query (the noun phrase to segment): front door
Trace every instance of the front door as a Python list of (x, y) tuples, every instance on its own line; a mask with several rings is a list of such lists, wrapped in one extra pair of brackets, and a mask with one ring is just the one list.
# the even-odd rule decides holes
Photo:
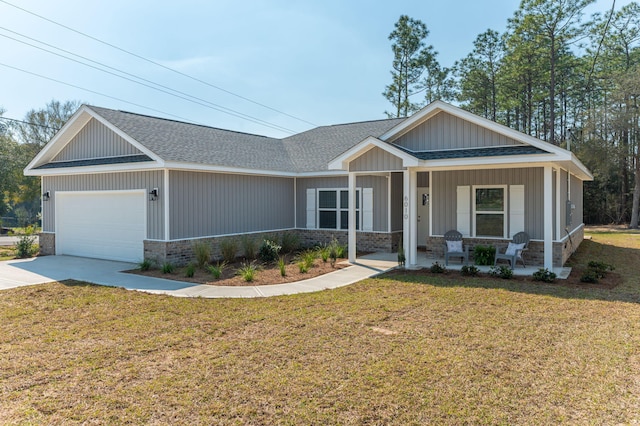
[(417, 187), (417, 217), (418, 237), (417, 244), (420, 248), (426, 246), (426, 239), (429, 235), (429, 204), (430, 200), (428, 187)]

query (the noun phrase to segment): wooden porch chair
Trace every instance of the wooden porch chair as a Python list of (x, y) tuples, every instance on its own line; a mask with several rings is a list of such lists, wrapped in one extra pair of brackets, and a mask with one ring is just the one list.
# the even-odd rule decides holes
[(445, 233), (444, 237), (445, 243), (445, 265), (448, 265), (449, 259), (451, 257), (460, 257), (462, 262), (467, 265), (468, 261), (469, 251), (469, 246), (463, 247), (463, 237), (461, 233), (456, 230), (450, 230)]
[(496, 247), (496, 252), (495, 256), (494, 267), (500, 259), (509, 261), (512, 270), (516, 265), (518, 260), (522, 261), (523, 267), (526, 267), (523, 257), (523, 252), (527, 250), (530, 239), (529, 235), (525, 232), (519, 232), (513, 236), (512, 240), (504, 252), (500, 252)]

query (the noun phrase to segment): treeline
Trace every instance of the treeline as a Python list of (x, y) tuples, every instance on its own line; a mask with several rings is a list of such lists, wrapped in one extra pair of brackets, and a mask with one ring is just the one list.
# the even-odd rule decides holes
[(0, 108), (0, 217), (9, 217), (13, 225), (24, 226), (36, 223), (39, 219), (41, 190), (40, 178), (23, 176), (23, 169), (55, 134), (80, 106), (79, 102), (66, 102), (62, 103), (54, 100), (47, 104), (45, 108), (30, 111), (25, 115), (24, 120), (11, 120), (2, 117), (4, 111)]
[(583, 11), (594, 0), (523, 0), (502, 34), (490, 29), (476, 37), (473, 50), (450, 68), (440, 67), (434, 47), (426, 45), (428, 34), (427, 26), (419, 20), (404, 16), (399, 19), (389, 37), (393, 48), (392, 82), (383, 93), (394, 107), (389, 116), (406, 116), (435, 99), (458, 103), (464, 109), (538, 138), (571, 149), (594, 174), (595, 180), (585, 185), (585, 223), (629, 223), (631, 227), (638, 228), (638, 205), (640, 201), (639, 121), (638, 100), (640, 93), (640, 7), (634, 2), (616, 9), (614, 0), (610, 11), (588, 16)]

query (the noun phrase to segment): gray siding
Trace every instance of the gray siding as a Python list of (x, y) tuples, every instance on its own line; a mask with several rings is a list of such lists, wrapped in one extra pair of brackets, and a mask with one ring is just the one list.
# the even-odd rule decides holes
[[(391, 231), (402, 231), (403, 229), (403, 173), (391, 173)], [(418, 173), (419, 176), (425, 173)]]
[(139, 150), (95, 119), (91, 119), (69, 143), (65, 147), (61, 152), (54, 157), (53, 161), (66, 161), (129, 155), (140, 154)]
[(287, 178), (194, 172), (170, 171), (170, 227), (171, 239), (177, 239), (294, 228), (294, 178)]
[(156, 201), (147, 201), (147, 239), (163, 239), (164, 227), (164, 220), (162, 194), (164, 194), (163, 171), (147, 171), (143, 172), (132, 172), (60, 176), (43, 176), (43, 191), (51, 191), (51, 200), (42, 203), (43, 217), (43, 232), (55, 232), (55, 204), (57, 191), (88, 191), (145, 189), (147, 192), (154, 188), (159, 188), (160, 198)]
[[(388, 226), (388, 180), (386, 176), (356, 176), (356, 186), (364, 188), (373, 188), (373, 230), (379, 232), (387, 232)], [(342, 177), (297, 178), (297, 228), (305, 228), (306, 222), (306, 190), (309, 188), (348, 188), (348, 177)]]
[(421, 151), (495, 146), (508, 145), (520, 145), (514, 140), (444, 112), (440, 112), (423, 124), (398, 138), (394, 143), (414, 151)]
[(456, 228), (457, 215), (456, 208), (456, 193), (458, 185), (525, 185), (525, 230), (533, 239), (542, 239), (544, 219), (542, 206), (544, 190), (543, 185), (543, 168), (525, 168), (523, 169), (473, 170), (461, 171), (433, 172), (432, 177), (431, 193), (433, 220), (433, 235), (443, 235), (447, 230)]
[(350, 171), (390, 171), (401, 170), (403, 169), (402, 160), (399, 158), (379, 148), (375, 147), (370, 150), (350, 163), (349, 168)]
[(582, 181), (574, 176), (571, 176), (571, 189), (570, 187), (571, 195), (571, 200), (576, 207), (573, 213), (573, 219), (572, 223), (571, 230), (575, 229), (579, 226), (584, 223), (584, 208), (583, 204), (584, 200), (583, 189), (583, 181)]

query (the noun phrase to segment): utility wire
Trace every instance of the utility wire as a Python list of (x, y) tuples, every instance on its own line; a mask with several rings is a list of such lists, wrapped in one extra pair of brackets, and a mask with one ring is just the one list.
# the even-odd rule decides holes
[[(118, 69), (105, 64), (60, 48), (47, 43), (13, 31), (4, 27), (0, 27), (0, 29), (4, 30), (52, 48), (83, 59), (109, 69), (116, 71), (115, 73), (80, 61), (44, 48), (4, 34), (0, 34), (0, 36), (51, 54), (80, 64), (117, 77), (172, 96), (242, 119), (277, 130), (292, 134), (296, 133), (295, 131), (279, 125), (271, 123), (223, 106), (210, 102), (206, 100), (169, 87)], [(117, 73), (131, 76), (132, 78), (126, 77)]]
[(32, 122), (29, 122), (21, 120), (5, 117), (0, 116), (0, 120), (4, 120), (28, 125), (40, 127), (47, 129), (53, 130), (57, 132), (59, 128), (52, 127)]
[(177, 70), (132, 52), (120, 47), (97, 38), (75, 29), (50, 19), (28, 10), (8, 2), (4, 0), (0, 0), (3, 3), (29, 14), (78, 34), (102, 44), (154, 65), (213, 88), (243, 100), (286, 116), (307, 124), (317, 127), (318, 125), (306, 120), (287, 113), (225, 89), (203, 80)]
[(156, 109), (139, 104), (119, 98), (99, 92), (56, 79), (32, 72), (0, 62), (0, 66), (1, 66), (21, 72), (47, 80), (60, 84), (91, 93), (125, 103), (161, 114), (173, 117), (183, 121), (203, 125), (183, 117)]

